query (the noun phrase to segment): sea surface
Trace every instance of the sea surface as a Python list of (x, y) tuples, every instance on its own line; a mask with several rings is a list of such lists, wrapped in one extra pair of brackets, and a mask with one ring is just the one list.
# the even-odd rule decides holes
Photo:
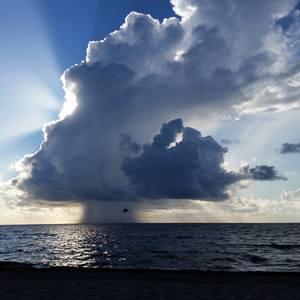
[(143, 269), (188, 270), (215, 271), (266, 271), (277, 272), (281, 271), (300, 272), (300, 224), (108, 224), (106, 225), (37, 225), (15, 226), (0, 226), (0, 262), (6, 261), (34, 264), (37, 268), (56, 266), (64, 266), (94, 268)]

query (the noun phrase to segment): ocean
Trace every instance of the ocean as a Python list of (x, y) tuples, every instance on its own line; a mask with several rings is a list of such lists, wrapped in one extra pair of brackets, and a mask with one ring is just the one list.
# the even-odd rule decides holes
[(55, 266), (94, 268), (129, 269), (189, 270), (210, 271), (224, 271), (233, 272), (237, 271), (300, 272), (300, 224), (106, 224), (104, 225), (38, 225), (0, 226), (0, 262), (13, 262), (33, 264), (37, 268), (45, 268)]

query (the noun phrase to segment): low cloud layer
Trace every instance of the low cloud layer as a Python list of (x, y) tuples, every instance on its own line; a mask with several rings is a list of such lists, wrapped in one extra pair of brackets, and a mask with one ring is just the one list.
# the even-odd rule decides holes
[[(202, 137), (198, 130), (184, 126), (180, 117), (187, 122), (191, 118), (203, 121), (212, 118), (222, 118), (231, 112), (240, 114), (261, 110), (286, 110), (300, 106), (299, 90), (300, 82), (297, 76), (299, 67), (295, 62), (299, 56), (299, 17), (295, 9), (296, 1), (273, 0), (244, 2), (240, 1), (171, 0), (178, 17), (159, 22), (150, 16), (133, 12), (129, 14), (121, 28), (100, 41), (93, 41), (88, 44), (86, 60), (67, 69), (62, 77), (67, 103), (61, 118), (44, 126), (44, 142), (37, 152), (24, 158), (19, 167), (20, 175), (13, 183), (27, 194), (28, 198), (52, 201), (81, 201), (93, 199), (107, 201), (167, 198), (186, 199), (226, 199), (228, 186), (243, 179), (266, 180), (283, 179), (272, 166), (260, 166), (244, 169), (242, 173), (227, 172), (222, 166), (225, 150), (211, 137)], [(289, 16), (290, 26), (282, 27), (282, 18)], [(66, 107), (77, 107), (71, 115)], [(177, 135), (182, 135), (182, 139), (176, 143)], [(155, 135), (163, 123), (160, 133)]]

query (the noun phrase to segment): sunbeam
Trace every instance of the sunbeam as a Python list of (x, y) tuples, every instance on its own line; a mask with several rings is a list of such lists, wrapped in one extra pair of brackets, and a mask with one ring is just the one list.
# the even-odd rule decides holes
[[(1, 45), (0, 54), (2, 58), (1, 63), (0, 86), (1, 94), (0, 103), (1, 107), (0, 116), (0, 127), (6, 129), (1, 131), (0, 140), (3, 143), (7, 139), (17, 135), (29, 133), (42, 127), (43, 124), (53, 118), (53, 114), (58, 111), (61, 105), (62, 92), (57, 88), (60, 86), (59, 77), (59, 71), (49, 39), (45, 34), (42, 21), (33, 3), (29, 1), (5, 0), (0, 2), (0, 10), (7, 13), (1, 14), (0, 25), (0, 31)], [(6, 28), (10, 28), (9, 33)]]

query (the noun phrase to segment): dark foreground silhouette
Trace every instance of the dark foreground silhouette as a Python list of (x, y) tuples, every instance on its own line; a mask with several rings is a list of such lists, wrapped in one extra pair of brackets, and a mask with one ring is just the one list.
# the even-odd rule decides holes
[(94, 270), (67, 268), (58, 268), (37, 270), (30, 267), (12, 267), (7, 265), (0, 267), (0, 299), (6, 300), (13, 299), (73, 299), (141, 299), (145, 300), (164, 299), (176, 300), (191, 299), (269, 299), (300, 299), (300, 273), (242, 273), (202, 272), (156, 271), (137, 270), (133, 271), (119, 270)]

